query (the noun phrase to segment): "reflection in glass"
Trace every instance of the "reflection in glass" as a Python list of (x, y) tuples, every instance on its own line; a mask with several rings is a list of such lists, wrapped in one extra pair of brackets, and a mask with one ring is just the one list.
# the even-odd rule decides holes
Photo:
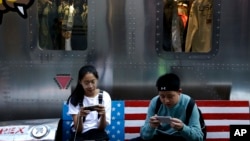
[(88, 9), (87, 0), (38, 0), (38, 17), (39, 23), (38, 21), (39, 27), (39, 48), (47, 50), (68, 50), (66, 51), (75, 50), (85, 50), (87, 47), (87, 25)]
[(163, 48), (165, 51), (180, 52), (200, 52), (205, 53), (211, 51), (211, 44), (212, 22), (212, 0), (163, 0)]

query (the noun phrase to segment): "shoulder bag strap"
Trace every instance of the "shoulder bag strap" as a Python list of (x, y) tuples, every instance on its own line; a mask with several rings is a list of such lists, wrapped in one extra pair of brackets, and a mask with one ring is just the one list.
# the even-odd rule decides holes
[[(101, 104), (103, 103), (103, 90), (100, 90), (100, 92), (98, 96), (98, 103)], [(98, 118), (99, 120), (100, 116), (98, 113)]]
[(161, 104), (160, 98), (159, 96), (156, 103), (155, 114), (157, 114), (162, 103)]
[(195, 102), (191, 97), (190, 99), (186, 109), (186, 119), (184, 123), (187, 125), (189, 122), (190, 117), (194, 106)]

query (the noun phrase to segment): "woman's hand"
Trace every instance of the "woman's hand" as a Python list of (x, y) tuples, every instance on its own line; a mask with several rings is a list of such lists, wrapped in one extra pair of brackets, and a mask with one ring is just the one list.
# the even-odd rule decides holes
[(81, 117), (86, 117), (90, 112), (90, 110), (85, 110), (84, 107), (81, 107), (79, 114)]
[(98, 113), (98, 114), (102, 116), (103, 115), (105, 115), (105, 107), (103, 105), (99, 104), (98, 107), (95, 108), (95, 109)]

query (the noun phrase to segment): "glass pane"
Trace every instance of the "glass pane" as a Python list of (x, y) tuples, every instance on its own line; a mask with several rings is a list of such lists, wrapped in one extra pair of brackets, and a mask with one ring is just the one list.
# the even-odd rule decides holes
[(88, 9), (87, 0), (38, 0), (38, 14), (39, 34), (38, 38), (39, 44), (39, 48), (46, 50), (68, 50), (66, 51), (75, 50), (85, 50), (87, 47), (87, 31), (88, 27), (87, 23), (88, 15)]
[(203, 53), (207, 53), (211, 51), (212, 43), (211, 44), (212, 34), (212, 27), (213, 5), (213, 0), (162, 0), (163, 4), (163, 19), (162, 17), (163, 25), (163, 31), (162, 36), (163, 34), (162, 44), (163, 50), (170, 52), (183, 52), (190, 53), (188, 52)]

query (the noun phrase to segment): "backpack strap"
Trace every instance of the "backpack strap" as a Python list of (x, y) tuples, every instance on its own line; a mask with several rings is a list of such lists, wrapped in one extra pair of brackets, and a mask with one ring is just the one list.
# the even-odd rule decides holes
[[(100, 92), (98, 96), (98, 103), (101, 104), (103, 103), (103, 90), (100, 90)], [(98, 113), (98, 118), (99, 120), (100, 116)]]
[[(188, 104), (186, 111), (186, 119), (184, 123), (187, 124), (189, 123), (189, 121), (193, 108), (195, 104), (195, 101), (191, 98)], [(199, 120), (202, 132), (203, 132), (203, 140), (205, 141), (206, 139), (207, 134), (206, 129), (206, 125), (204, 121), (204, 118), (203, 118), (201, 110), (198, 108), (198, 111), (200, 116)]]
[[(83, 98), (78, 100), (78, 105), (79, 103), (80, 108), (83, 107), (83, 101), (84, 95)], [(83, 122), (86, 120), (86, 117), (84, 117), (82, 118)], [(74, 127), (74, 124), (72, 124), (72, 127)]]
[(155, 114), (157, 114), (162, 103), (160, 100), (160, 97), (157, 98), (157, 99), (155, 111)]
[(98, 96), (98, 103), (101, 104), (102, 104), (103, 100), (103, 90), (100, 90), (100, 92)]
[(186, 109), (186, 118), (184, 123), (187, 125), (189, 122), (190, 117), (194, 106), (195, 105), (195, 101), (191, 98), (190, 99)]

